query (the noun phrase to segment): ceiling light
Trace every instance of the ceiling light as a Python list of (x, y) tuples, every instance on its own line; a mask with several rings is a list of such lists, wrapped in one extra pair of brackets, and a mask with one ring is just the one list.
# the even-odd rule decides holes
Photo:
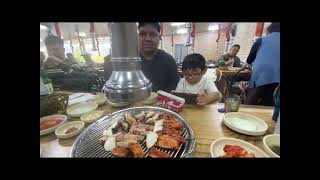
[(48, 27), (40, 24), (40, 30), (48, 30)]
[(176, 30), (177, 34), (183, 34), (187, 33), (187, 29), (183, 28), (184, 29), (178, 29), (177, 32)]
[(79, 35), (81, 37), (86, 37), (86, 33), (82, 32), (80, 32)]
[(184, 23), (171, 23), (171, 26), (180, 26), (186, 24)]
[(215, 24), (216, 25), (209, 25), (208, 28), (209, 31), (215, 31), (219, 29), (219, 25)]

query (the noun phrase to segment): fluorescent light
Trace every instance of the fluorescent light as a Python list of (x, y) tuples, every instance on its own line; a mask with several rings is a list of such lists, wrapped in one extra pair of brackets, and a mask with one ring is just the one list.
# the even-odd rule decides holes
[(48, 27), (40, 24), (40, 30), (48, 30)]
[(186, 24), (184, 23), (171, 23), (171, 26), (180, 26)]
[(208, 28), (209, 31), (215, 31), (219, 29), (219, 25), (215, 24), (216, 25), (209, 25)]
[(65, 39), (62, 37), (61, 35), (61, 39)]
[(79, 35), (81, 37), (86, 37), (86, 33), (82, 32), (80, 32)]
[(183, 28), (184, 29), (178, 29), (177, 32), (176, 30), (177, 34), (183, 34), (187, 33), (187, 29)]
[(42, 42), (42, 39), (40, 37), (40, 42)]

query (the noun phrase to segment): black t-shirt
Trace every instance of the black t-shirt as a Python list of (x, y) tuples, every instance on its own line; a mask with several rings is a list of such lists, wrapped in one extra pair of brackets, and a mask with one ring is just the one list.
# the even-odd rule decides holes
[(141, 54), (140, 56), (142, 60), (141, 64), (141, 68), (144, 74), (152, 83), (152, 91), (155, 92), (159, 90), (164, 90), (162, 91), (170, 92), (173, 90), (175, 90), (178, 83), (180, 79), (178, 72), (177, 64), (176, 63), (173, 57), (169, 54), (162, 50), (158, 50), (158, 51), (151, 60), (145, 60), (143, 56)]

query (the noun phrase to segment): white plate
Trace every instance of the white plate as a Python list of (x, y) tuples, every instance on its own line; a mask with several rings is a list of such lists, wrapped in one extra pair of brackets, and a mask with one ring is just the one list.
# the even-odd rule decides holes
[(225, 114), (224, 119), (223, 121), (225, 125), (231, 129), (240, 133), (253, 136), (257, 136), (265, 134), (268, 128), (268, 126), (265, 121), (255, 116), (248, 114), (240, 112), (230, 112)]
[(72, 117), (79, 117), (83, 114), (94, 110), (97, 109), (98, 105), (97, 103), (93, 102), (81, 102), (83, 103), (79, 103), (68, 107), (67, 110), (67, 114)]
[(82, 115), (81, 115), (80, 119), (84, 122), (87, 123), (91, 123), (95, 122), (95, 121), (103, 116), (104, 112), (105, 111), (98, 110), (95, 110), (91, 111)]
[(271, 135), (266, 135), (263, 139), (263, 143), (265, 152), (271, 157), (275, 157), (280, 158), (280, 156), (273, 152), (269, 147), (271, 145), (275, 145), (280, 146), (280, 134), (269, 134)]
[(227, 145), (238, 145), (244, 148), (248, 153), (252, 153), (257, 157), (268, 157), (268, 155), (260, 149), (257, 147), (249, 143), (238, 139), (232, 138), (220, 138), (214, 141), (213, 141), (210, 148), (211, 156), (215, 158), (225, 155), (225, 153), (223, 150), (224, 146)]
[(50, 115), (52, 116), (47, 116), (40, 118), (40, 124), (43, 120), (44, 121), (54, 118), (57, 118), (62, 120), (62, 122), (58, 124), (57, 125), (47, 129), (40, 131), (40, 136), (48, 134), (53, 132), (60, 126), (64, 123), (66, 122), (67, 118), (67, 116), (63, 115)]
[[(55, 133), (58, 138), (63, 139), (70, 138), (74, 136), (79, 134), (84, 128), (85, 123), (81, 121), (71, 121), (73, 122), (66, 123), (55, 130)], [(70, 128), (73, 127), (77, 128), (79, 129), (75, 131), (67, 134), (64, 133)]]

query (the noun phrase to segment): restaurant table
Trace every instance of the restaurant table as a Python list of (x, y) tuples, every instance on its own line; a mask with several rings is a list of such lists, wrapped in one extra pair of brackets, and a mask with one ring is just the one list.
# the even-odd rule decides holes
[[(252, 72), (251, 70), (243, 70), (242, 72), (241, 70), (237, 76), (236, 81), (249, 81), (251, 76)], [(237, 73), (237, 71), (231, 70), (221, 70), (223, 76), (228, 77), (226, 78), (230, 78)]]
[[(241, 134), (230, 129), (223, 124), (223, 120), (224, 114), (217, 111), (217, 109), (225, 106), (221, 103), (217, 103), (209, 105), (203, 106), (186, 105), (180, 115), (189, 123), (193, 130), (196, 139), (196, 143), (194, 151), (191, 157), (211, 157), (210, 150), (210, 146), (213, 141), (217, 139), (222, 137), (237, 138), (248, 142), (258, 147), (263, 151), (263, 142), (262, 142), (264, 135), (260, 136), (250, 136)], [(72, 146), (77, 136), (73, 137), (69, 139), (57, 139), (56, 135), (53, 133), (46, 135), (40, 137), (40, 146), (42, 150), (42, 154), (41, 157), (68, 157)], [(239, 112), (242, 112), (254, 115), (264, 120), (268, 125), (268, 129), (265, 135), (270, 134), (274, 132), (275, 125), (275, 121), (272, 120), (273, 107), (269, 106), (240, 105)], [(138, 103), (127, 107), (119, 108), (115, 108), (108, 105), (104, 105), (98, 108), (98, 109), (106, 111), (110, 113), (126, 108), (141, 105)], [(78, 118), (69, 118), (68, 121), (81, 120)], [(87, 128), (90, 124), (86, 124)]]

